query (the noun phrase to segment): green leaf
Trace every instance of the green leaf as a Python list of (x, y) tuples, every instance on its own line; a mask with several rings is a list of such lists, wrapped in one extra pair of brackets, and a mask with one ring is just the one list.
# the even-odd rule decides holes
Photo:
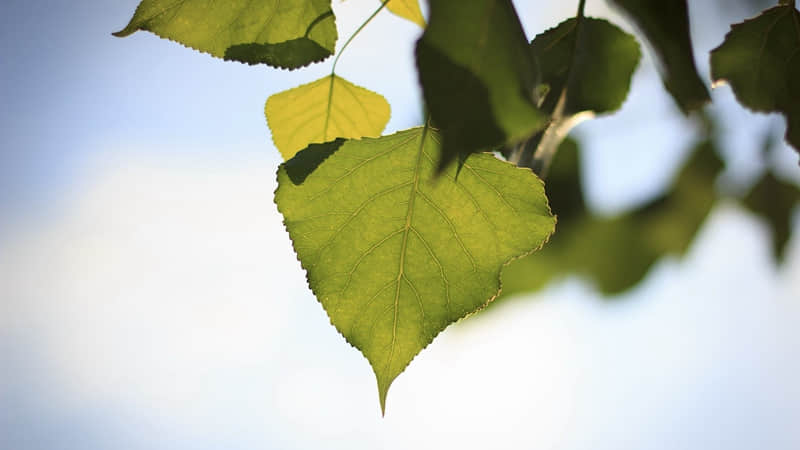
[(774, 176), (771, 172), (767, 172), (746, 197), (743, 202), (746, 207), (756, 214), (762, 216), (769, 226), (772, 232), (773, 255), (778, 262), (783, 261), (787, 244), (792, 232), (791, 223), (793, 207), (800, 202), (800, 188), (795, 184), (782, 181)]
[(523, 150), (518, 161), (521, 165), (533, 167), (539, 173), (546, 173), (546, 166), (570, 129), (580, 122), (597, 114), (613, 112), (620, 108), (627, 96), (632, 78), (641, 55), (636, 39), (605, 20), (583, 17), (568, 20), (536, 37), (531, 44), (531, 49), (540, 66), (542, 84), (547, 87), (541, 109), (552, 117), (546, 130), (536, 135), (527, 145), (531, 146), (527, 152)]
[(739, 102), (750, 109), (761, 112), (779, 112), (785, 114), (787, 121), (786, 140), (800, 153), (800, 13), (791, 3), (769, 9), (754, 18), (733, 26), (722, 45), (712, 51), (711, 58), (712, 79), (717, 83), (727, 81), (731, 86)]
[(337, 138), (356, 139), (364, 137), (379, 137), (391, 117), (390, 105), (383, 96), (353, 84), (337, 75), (331, 75), (310, 83), (271, 96), (266, 102), (265, 113), (276, 146), (287, 161), (300, 150), (312, 143), (322, 143)]
[(540, 248), (554, 230), (555, 221), (549, 209), (542, 182), (528, 169), (520, 169), (489, 154), (475, 154), (466, 159), (457, 178), (455, 166), (434, 177), (440, 149), (438, 132), (427, 128), (417, 128), (377, 139), (365, 139), (327, 148), (325, 156), (303, 160), (308, 152), (316, 152), (320, 149), (305, 150), (280, 167), (275, 199), (311, 287), (339, 332), (368, 359), (376, 375), (382, 410), (389, 385), (433, 338), (450, 324), (484, 307), (498, 294), (500, 269), (509, 261)]
[(618, 110), (626, 98), (629, 90), (631, 79), (641, 56), (639, 45), (634, 38), (606, 20), (584, 17), (570, 19), (536, 37), (531, 44), (531, 50), (539, 62), (542, 83), (550, 86), (542, 108), (550, 114), (555, 109), (560, 96), (565, 94), (564, 115), (572, 115), (587, 111), (595, 113), (606, 113)]
[(716, 201), (716, 193), (713, 183), (722, 166), (712, 143), (707, 141), (700, 144), (675, 181), (672, 189), (665, 195), (631, 212), (614, 217), (597, 216), (588, 210), (583, 201), (576, 145), (567, 139), (558, 152), (546, 185), (551, 205), (559, 220), (559, 230), (540, 252), (513, 262), (503, 272), (503, 297), (526, 292), (538, 291), (551, 281), (570, 275), (587, 277), (605, 295), (620, 293), (634, 286), (646, 275), (653, 263), (668, 254), (680, 255), (685, 252)]
[(439, 164), (441, 168), (458, 158), (477, 151), (492, 150), (503, 144), (521, 142), (546, 124), (546, 116), (537, 109), (535, 92), (538, 80), (538, 70), (529, 49), (524, 32), (510, 0), (474, 0), (468, 1), (430, 0), (430, 22), (416, 48), (417, 65), (426, 103), (434, 123), (443, 130), (443, 157)]
[(662, 78), (667, 89), (684, 113), (699, 109), (711, 99), (707, 88), (698, 74), (694, 59), (689, 22), (687, 0), (608, 0), (625, 12), (645, 35), (657, 54), (661, 63)]
[(230, 0), (222, 2), (211, 0), (142, 0), (129, 24), (122, 30), (113, 34), (119, 37), (125, 37), (139, 30), (149, 31), (159, 36), (227, 60), (235, 60), (251, 64), (264, 63), (275, 67), (294, 69), (322, 60), (333, 54), (337, 37), (335, 18), (331, 9), (330, 0), (298, 0), (290, 2), (254, 2), (247, 0)]
[(426, 24), (421, 11), (418, 0), (389, 0), (386, 7), (394, 14), (415, 23), (424, 29)]

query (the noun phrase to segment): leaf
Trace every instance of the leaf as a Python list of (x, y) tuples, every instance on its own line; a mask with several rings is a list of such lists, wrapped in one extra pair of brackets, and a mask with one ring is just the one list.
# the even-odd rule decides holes
[(438, 167), (443, 168), (456, 159), (477, 151), (492, 150), (505, 143), (517, 143), (527, 138), (546, 124), (546, 117), (536, 106), (535, 90), (538, 80), (538, 70), (529, 49), (524, 32), (510, 0), (473, 0), (466, 2), (447, 0), (430, 0), (430, 22), (416, 48), (417, 65), (425, 101), (434, 123), (443, 130), (443, 155)]
[[(500, 269), (509, 261), (540, 248), (553, 231), (555, 222), (550, 212), (542, 183), (530, 170), (518, 168), (489, 154), (475, 154), (466, 159), (457, 179), (454, 166), (434, 179), (440, 136), (433, 129), (419, 128), (376, 139), (347, 141), (320, 163), (314, 160), (304, 172), (302, 159), (310, 150), (304, 150), (280, 167), (275, 199), (311, 287), (339, 332), (368, 359), (376, 375), (382, 410), (389, 385), (433, 338), (450, 324), (484, 307), (498, 294)], [(300, 185), (293, 182), (289, 170), (308, 174)]]
[(331, 9), (330, 0), (297, 0), (290, 2), (254, 2), (246, 0), (230, 0), (222, 2), (211, 0), (142, 0), (129, 24), (122, 30), (113, 34), (119, 37), (125, 37), (139, 30), (149, 31), (159, 36), (227, 60), (235, 60), (251, 64), (264, 63), (275, 67), (294, 69), (323, 60), (333, 54), (337, 37), (334, 14)]
[(722, 45), (711, 52), (711, 66), (712, 78), (716, 83), (727, 81), (731, 86), (739, 102), (752, 110), (762, 112), (780, 112), (786, 116), (787, 123), (786, 140), (800, 153), (800, 13), (791, 3), (766, 10), (761, 15), (733, 26)]
[(404, 18), (418, 25), (423, 28), (425, 28), (425, 21), (420, 8), (418, 0), (389, 0), (386, 7), (394, 14)]
[(625, 12), (645, 35), (657, 54), (661, 64), (662, 78), (666, 88), (684, 113), (699, 109), (711, 99), (707, 88), (698, 74), (694, 59), (689, 22), (687, 0), (608, 0)]
[(559, 230), (539, 253), (512, 262), (503, 272), (503, 291), (501, 297), (506, 297), (520, 293), (538, 291), (553, 280), (570, 275), (587, 277), (605, 295), (620, 293), (634, 286), (642, 279), (657, 260), (669, 254), (681, 255), (685, 252), (716, 201), (716, 194), (713, 181), (723, 167), (711, 142), (701, 142), (676, 179), (672, 189), (665, 195), (631, 212), (610, 218), (595, 215), (586, 208), (582, 195), (577, 153), (578, 149), (573, 141), (567, 140), (558, 151), (546, 186), (551, 205), (559, 220)]
[(800, 189), (797, 185), (782, 181), (774, 176), (771, 172), (767, 172), (746, 197), (743, 202), (746, 207), (756, 214), (762, 216), (769, 226), (772, 232), (773, 255), (778, 262), (784, 261), (786, 247), (792, 232), (791, 222), (793, 207), (800, 202)]
[(270, 96), (266, 103), (265, 114), (276, 146), (287, 161), (300, 150), (312, 143), (322, 143), (337, 138), (356, 139), (364, 137), (379, 137), (391, 117), (390, 106), (383, 96), (353, 84), (337, 75), (330, 75), (310, 83)]
[(612, 112), (620, 108), (627, 96), (632, 78), (641, 56), (639, 46), (634, 37), (604, 20), (584, 17), (568, 20), (537, 36), (531, 44), (531, 51), (539, 63), (542, 84), (548, 87), (541, 109), (551, 116), (550, 124), (546, 130), (536, 135), (528, 145), (532, 146), (519, 161), (521, 165), (533, 167), (539, 173), (547, 172), (544, 168), (570, 130), (581, 121), (599, 114)]

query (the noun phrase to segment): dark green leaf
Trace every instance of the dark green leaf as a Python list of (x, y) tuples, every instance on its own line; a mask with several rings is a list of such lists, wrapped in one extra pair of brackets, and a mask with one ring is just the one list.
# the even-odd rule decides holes
[(443, 157), (439, 164), (440, 169), (458, 158), (474, 152), (493, 149), (505, 143), (515, 143), (524, 140), (545, 125), (546, 117), (537, 109), (535, 94), (538, 78), (538, 70), (515, 10), (510, 0), (430, 0), (430, 22), (416, 49), (417, 65), (426, 103), (434, 123), (443, 130)]
[(306, 157), (307, 152), (321, 153), (319, 147), (301, 151), (279, 169), (276, 201), (300, 261), (307, 272), (309, 285), (340, 333), (368, 359), (376, 375), (382, 408), (390, 385), (416, 355), (448, 325), (486, 306), (498, 294), (501, 267), (514, 258), (528, 254), (541, 246), (554, 230), (555, 221), (550, 212), (542, 183), (529, 169), (520, 169), (489, 154), (475, 154), (466, 159), (457, 178), (455, 166), (434, 177), (440, 149), (438, 132), (419, 128), (376, 139), (349, 141), (321, 156)]
[(589, 111), (598, 114), (612, 112), (620, 108), (627, 96), (631, 80), (641, 55), (636, 39), (605, 20), (584, 17), (570, 19), (536, 37), (531, 44), (531, 49), (538, 60), (541, 74), (541, 82), (549, 86), (542, 109), (552, 115), (560, 96), (564, 93), (565, 99), (563, 114), (567, 116)]
[(793, 209), (800, 201), (800, 189), (797, 185), (779, 180), (772, 173), (767, 172), (744, 200), (744, 205), (753, 212), (763, 217), (768, 224), (772, 232), (773, 255), (779, 262), (783, 260), (787, 243), (791, 235), (791, 222)]
[(690, 31), (687, 0), (608, 0), (625, 12), (645, 35), (659, 57), (664, 84), (684, 113), (699, 109), (710, 100), (709, 91), (698, 74), (694, 59)]
[(785, 114), (787, 121), (786, 139), (800, 153), (800, 12), (791, 4), (770, 8), (757, 17), (733, 26), (721, 46), (712, 51), (711, 58), (712, 77), (716, 82), (727, 81), (731, 86), (739, 102), (745, 106), (759, 112), (779, 112)]
[(329, 0), (298, 0), (290, 2), (254, 2), (246, 0), (230, 0), (222, 2), (211, 0), (142, 0), (129, 24), (122, 30), (113, 34), (121, 38), (140, 30), (150, 31), (159, 36), (224, 59), (235, 60), (251, 64), (263, 63), (276, 67), (293, 69), (323, 60), (334, 53), (337, 34), (334, 17)]

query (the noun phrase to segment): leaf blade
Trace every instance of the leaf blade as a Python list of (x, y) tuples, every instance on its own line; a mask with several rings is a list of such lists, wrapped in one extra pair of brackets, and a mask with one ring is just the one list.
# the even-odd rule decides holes
[(113, 34), (118, 37), (125, 37), (139, 30), (149, 31), (161, 37), (220, 58), (253, 64), (262, 63), (286, 69), (294, 69), (325, 59), (334, 53), (337, 36), (335, 18), (330, 6), (330, 0), (302, 0), (280, 6), (271, 2), (250, 2), (246, 0), (231, 0), (223, 3), (210, 0), (142, 0), (126, 27)]
[[(414, 129), (381, 138), (347, 142), (314, 169), (300, 186), (290, 182), (284, 164), (279, 170), (276, 200), (311, 287), (338, 331), (367, 357), (376, 375), (382, 409), (391, 382), (426, 345), (449, 324), (482, 308), (498, 294), (500, 268), (512, 259), (538, 249), (553, 231), (554, 223), (540, 180), (527, 169), (519, 169), (488, 154), (476, 154), (467, 159), (457, 179), (453, 167), (434, 180), (439, 137), (434, 130)], [(516, 196), (517, 189), (527, 190), (529, 196)]]
[(386, 6), (389, 11), (398, 16), (408, 20), (416, 24), (422, 28), (425, 28), (426, 24), (425, 20), (422, 14), (418, 0), (389, 0)]
[(535, 90), (538, 80), (538, 68), (528, 49), (528, 43), (511, 0), (476, 0), (468, 2), (456, 2), (448, 0), (430, 0), (430, 21), (416, 48), (416, 60), (424, 97), (435, 125), (441, 128), (444, 141), (441, 168), (458, 158), (474, 152), (491, 150), (505, 143), (521, 142), (545, 125), (546, 117), (537, 107)]
[(695, 63), (692, 45), (687, 4), (686, 0), (664, 0), (660, 1), (642, 0), (608, 0), (627, 14), (645, 35), (655, 51), (661, 63), (662, 81), (684, 114), (701, 108), (710, 101), (710, 94), (698, 73)]
[(298, 151), (314, 143), (324, 143), (336, 138), (355, 139), (380, 136), (391, 116), (391, 107), (383, 96), (356, 85), (336, 75), (330, 75), (310, 83), (270, 96), (265, 105), (265, 115), (272, 134), (273, 141), (285, 160), (292, 158)]
[(711, 66), (712, 78), (716, 84), (726, 80), (731, 86), (738, 101), (743, 105), (757, 112), (779, 112), (785, 116), (787, 123), (786, 140), (800, 153), (800, 12), (790, 3), (765, 10), (761, 15), (732, 26), (723, 43), (711, 52)]

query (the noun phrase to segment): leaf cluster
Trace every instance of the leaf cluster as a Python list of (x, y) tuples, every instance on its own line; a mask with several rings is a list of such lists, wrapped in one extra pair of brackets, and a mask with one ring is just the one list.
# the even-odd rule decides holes
[[(328, 76), (269, 97), (264, 110), (274, 143), (286, 161), (279, 167), (275, 199), (311, 288), (339, 332), (368, 359), (376, 375), (382, 409), (392, 380), (448, 325), (484, 308), (500, 294), (501, 271), (505, 294), (537, 290), (552, 279), (575, 272), (591, 278), (604, 293), (616, 293), (633, 286), (662, 255), (683, 253), (720, 195), (713, 182), (723, 168), (712, 133), (699, 143), (665, 195), (620, 217), (601, 217), (586, 207), (580, 183), (578, 145), (566, 136), (581, 121), (617, 111), (624, 103), (642, 53), (639, 39), (606, 20), (584, 16), (585, 0), (578, 0), (576, 15), (529, 40), (511, 0), (428, 0), (427, 22), (417, 0), (382, 0), (362, 26), (336, 51), (338, 36), (331, 0), (266, 1), (142, 0), (128, 25), (114, 35), (127, 36), (141, 29), (223, 59), (293, 70), (335, 56)], [(713, 83), (728, 82), (742, 105), (758, 112), (781, 112), (787, 119), (786, 141), (800, 151), (800, 14), (792, 1), (781, 0), (778, 5), (732, 28), (722, 44), (710, 54)], [(382, 136), (390, 117), (390, 105), (381, 95), (338, 76), (335, 66), (351, 41), (384, 9), (418, 25), (423, 30), (416, 44), (416, 66), (428, 116), (421, 127)], [(658, 61), (663, 84), (683, 113), (699, 115), (712, 97), (694, 62), (687, 0), (608, 0), (641, 32)], [(767, 218), (775, 233), (775, 254), (781, 256), (790, 232), (790, 210), (800, 197), (797, 187), (766, 173), (741, 203)]]

